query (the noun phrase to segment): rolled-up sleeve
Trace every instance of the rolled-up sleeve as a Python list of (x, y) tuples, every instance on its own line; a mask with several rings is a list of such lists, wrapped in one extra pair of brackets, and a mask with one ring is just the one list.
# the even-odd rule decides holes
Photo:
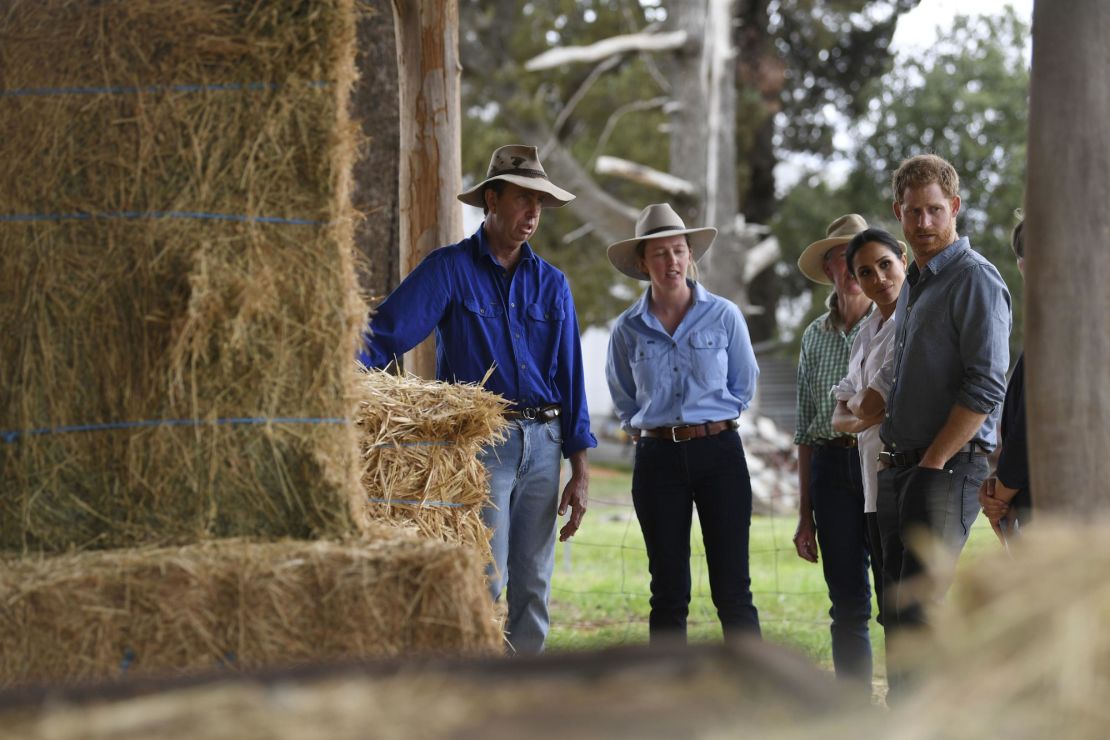
[(1006, 378), (1009, 362), (1009, 337), (1012, 323), (1010, 295), (998, 272), (988, 266), (976, 265), (972, 279), (960, 281), (953, 290), (952, 319), (958, 325), (960, 349), (964, 372), (956, 399), (958, 404), (978, 413), (990, 414), (999, 408), (1005, 397)]

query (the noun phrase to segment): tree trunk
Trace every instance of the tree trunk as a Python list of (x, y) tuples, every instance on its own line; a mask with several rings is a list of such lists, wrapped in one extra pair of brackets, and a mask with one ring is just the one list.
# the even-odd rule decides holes
[(1110, 339), (1107, 329), (1110, 305), (1110, 224), (1103, 212), (1110, 199), (1110, 128), (1110, 5), (1103, 0), (1072, 0), (1065, 9), (1045, 0), (1037, 0), (1034, 11), (1030, 126), (1029, 130), (1026, 208), (1028, 248), (1026, 253), (1027, 399), (1031, 483), (1036, 510), (1083, 520), (1110, 510), (1110, 427), (1105, 416), (1110, 412)]
[(370, 0), (370, 12), (361, 14), (358, 25), (358, 52), (357, 61), (360, 77), (352, 96), (352, 118), (361, 121), (362, 133), (369, 145), (354, 167), (353, 206), (367, 217), (355, 229), (360, 287), (368, 297), (381, 299), (396, 287), (400, 278), (399, 245), (398, 185), (399, 116), (397, 106), (383, 103), (398, 100), (398, 68), (393, 16), (390, 0)]
[(746, 250), (745, 240), (738, 231), (738, 202), (736, 168), (735, 119), (736, 112), (735, 49), (732, 32), (734, 0), (698, 0), (670, 6), (676, 30), (684, 30), (691, 42), (685, 49), (675, 53), (667, 66), (673, 96), (679, 104), (671, 114), (671, 173), (698, 186), (700, 198), (674, 198), (673, 205), (688, 227), (713, 226), (720, 230), (716, 242), (699, 266), (703, 282), (709, 290), (735, 302), (743, 308), (747, 305), (746, 287), (742, 276)]
[[(462, 209), (455, 196), (461, 189), (461, 109), (459, 96), (458, 15), (457, 0), (393, 0), (399, 74), (400, 129), (399, 207), (400, 221), (400, 265), (402, 277), (410, 273), (431, 250), (462, 239)], [(434, 377), (435, 365), (434, 342), (430, 339), (406, 355), (406, 369), (425, 378)]]

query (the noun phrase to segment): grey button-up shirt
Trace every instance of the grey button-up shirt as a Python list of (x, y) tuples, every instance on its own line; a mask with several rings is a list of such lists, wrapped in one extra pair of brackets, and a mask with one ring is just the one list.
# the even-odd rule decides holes
[(896, 450), (928, 448), (947, 420), (954, 404), (989, 415), (973, 439), (990, 451), (995, 446), (998, 420), (1005, 393), (1009, 354), (1008, 341), (1012, 323), (1010, 294), (996, 267), (972, 249), (964, 236), (933, 257), (923, 269), (912, 263), (898, 301), (893, 362), (893, 384), (887, 404), (887, 416), (879, 432), (885, 444)]

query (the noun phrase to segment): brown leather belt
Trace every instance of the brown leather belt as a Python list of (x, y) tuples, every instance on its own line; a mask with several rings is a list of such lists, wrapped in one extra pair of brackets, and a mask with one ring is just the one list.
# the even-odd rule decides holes
[(558, 418), (561, 412), (561, 407), (557, 404), (549, 404), (543, 406), (518, 408), (505, 411), (504, 418), (511, 420), (538, 420), (546, 422)]
[(739, 423), (737, 419), (722, 421), (716, 421), (699, 424), (686, 425), (673, 427), (664, 427), (641, 430), (640, 436), (663, 439), (675, 442), (682, 442), (718, 434), (725, 431), (739, 428)]
[(816, 446), (839, 448), (856, 448), (858, 445), (857, 438), (854, 436), (849, 437), (845, 436), (822, 440), (815, 442)]

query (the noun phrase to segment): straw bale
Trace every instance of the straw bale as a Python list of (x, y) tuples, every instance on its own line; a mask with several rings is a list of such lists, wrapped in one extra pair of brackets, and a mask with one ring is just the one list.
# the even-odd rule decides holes
[(484, 446), (503, 440), (507, 402), (478, 386), (429, 381), (412, 376), (397, 376), (371, 370), (360, 379), (356, 422), (360, 431), (363, 462), (362, 479), (368, 501), (362, 513), (368, 520), (413, 525), (426, 537), (473, 546), (488, 559), (490, 534), (480, 518), (489, 495), (488, 475), (477, 456)]
[[(0, 549), (55, 551), (76, 548), (188, 543), (207, 536), (347, 536), (359, 495), (357, 438), (352, 425), (355, 346), (364, 313), (352, 263), (351, 165), (357, 140), (345, 106), (355, 76), (353, 0), (276, 1), (168, 0), (89, 2), (82, 0), (8, 0), (0, 8), (0, 263), (0, 430), (0, 543)], [(60, 427), (122, 423), (170, 424), (59, 433)], [(223, 425), (227, 419), (273, 420)]]
[(287, 541), (267, 543), (223, 540), (176, 548), (142, 548), (7, 560), (0, 569), (0, 681), (5, 685), (97, 679), (120, 676), (122, 665), (141, 673), (203, 669), (226, 664), (238, 669), (330, 659), (434, 653), (492, 653), (502, 645), (478, 557), (465, 548), (380, 530), (374, 542)]

